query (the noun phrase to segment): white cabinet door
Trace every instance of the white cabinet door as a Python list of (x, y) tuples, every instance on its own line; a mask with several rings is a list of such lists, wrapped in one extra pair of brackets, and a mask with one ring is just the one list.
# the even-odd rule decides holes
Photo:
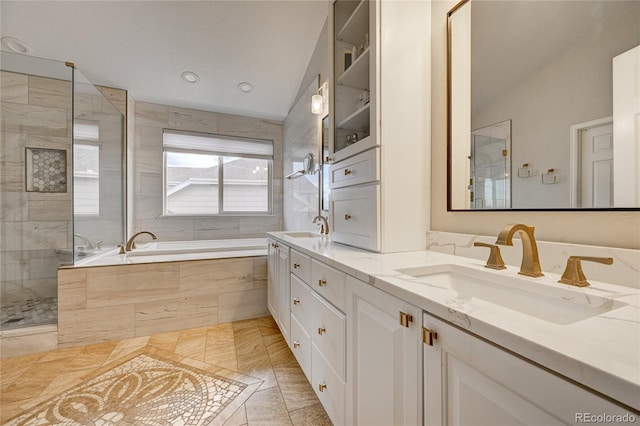
[(578, 386), (523, 359), (425, 313), (423, 320), (424, 327), (438, 333), (432, 345), (424, 344), (424, 412), (426, 425), (461, 425), (486, 426), (503, 425), (561, 425), (587, 423), (584, 417), (594, 414), (623, 415), (627, 412), (620, 407)]
[[(347, 414), (346, 424), (367, 426), (410, 425), (419, 425), (422, 420), (422, 391), (421, 368), (422, 345), (420, 337), (422, 317), (422, 310), (356, 279), (348, 276), (346, 305), (347, 325)], [(400, 321), (401, 312), (411, 316), (412, 320), (406, 328)]]
[(278, 324), (281, 332), (286, 342), (289, 343), (290, 315), (290, 287), (289, 252), (289, 247), (279, 244), (277, 256), (278, 267), (277, 265), (278, 284), (279, 288), (278, 293)]
[(273, 240), (268, 240), (268, 299), (267, 297), (268, 308), (272, 316), (278, 325), (286, 341), (289, 342), (290, 317), (290, 308), (289, 304), (290, 286), (289, 257), (289, 247), (281, 244)]
[(269, 239), (268, 242), (268, 303), (268, 309), (277, 323), (278, 317), (278, 313), (277, 309), (278, 305), (279, 289), (278, 281), (277, 268), (278, 263), (277, 260), (278, 256), (277, 243), (273, 240)]

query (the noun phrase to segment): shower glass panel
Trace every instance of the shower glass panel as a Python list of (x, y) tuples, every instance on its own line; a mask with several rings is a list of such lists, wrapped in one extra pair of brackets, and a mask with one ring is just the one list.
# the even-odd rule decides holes
[(511, 120), (472, 131), (471, 138), (470, 174), (471, 178), (471, 209), (503, 209), (511, 207), (510, 151), (511, 147)]
[[(123, 115), (125, 100), (123, 91), (95, 87), (78, 71), (62, 62), (0, 51), (0, 100), (1, 108), (0, 155), (0, 330), (57, 323), (57, 268), (123, 243), (124, 238), (124, 134)], [(108, 99), (121, 103), (118, 110)]]
[(5, 329), (57, 322), (57, 265), (72, 262), (72, 187), (71, 182), (72, 146), (71, 130), (73, 69), (60, 62), (9, 53), (1, 52), (0, 96), (1, 110), (0, 151), (0, 241), (1, 269), (0, 292), (0, 329)]
[[(94, 86), (77, 68), (74, 75), (73, 148), (73, 240), (74, 258), (76, 262), (105, 252), (123, 243), (125, 231), (124, 214), (125, 205), (124, 164), (124, 121), (125, 105), (124, 92)], [(121, 97), (115, 96), (114, 93), (119, 93)]]

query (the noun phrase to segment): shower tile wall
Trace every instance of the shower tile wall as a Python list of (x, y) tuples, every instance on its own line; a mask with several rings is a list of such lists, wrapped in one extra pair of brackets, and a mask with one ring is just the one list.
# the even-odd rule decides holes
[[(1, 129), (0, 136), (0, 245), (2, 264), (0, 278), (0, 302), (4, 305), (19, 301), (53, 298), (57, 296), (57, 267), (60, 262), (71, 262), (71, 256), (73, 227), (72, 186), (72, 98), (71, 83), (66, 81), (1, 71), (0, 76)], [(67, 191), (63, 193), (26, 192), (25, 177), (25, 147), (65, 150), (67, 154)], [(76, 94), (75, 116), (99, 122), (114, 119), (112, 112), (115, 105), (121, 112), (125, 110), (126, 90), (99, 88), (106, 99), (98, 94)], [(109, 151), (109, 144), (100, 135), (104, 153)], [(114, 136), (104, 135), (121, 144), (120, 134)]]
[(25, 147), (65, 150), (67, 154), (67, 183), (71, 178), (71, 111), (72, 99), (71, 82), (6, 72), (0, 74), (1, 89), (0, 95), (2, 119), (1, 123), (0, 160), (1, 237), (0, 244), (2, 263), (0, 294), (3, 305), (12, 302), (56, 297), (56, 273), (58, 262), (70, 259), (72, 206), (71, 185), (67, 185), (67, 193), (25, 192)]

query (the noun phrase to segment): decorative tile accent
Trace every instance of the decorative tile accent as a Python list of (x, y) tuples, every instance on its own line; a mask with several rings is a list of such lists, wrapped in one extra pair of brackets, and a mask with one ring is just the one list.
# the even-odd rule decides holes
[(66, 150), (61, 150), (34, 148), (26, 147), (26, 192), (66, 192), (67, 188), (66, 177), (66, 160), (67, 154)]
[(124, 362), (120, 361), (92, 379), (74, 387), (32, 408), (27, 412), (9, 421), (7, 425), (59, 424), (63, 425), (82, 424), (113, 424), (118, 423), (135, 424), (192, 425), (203, 425), (222, 424), (255, 391), (255, 386), (161, 357), (157, 353), (151, 354), (143, 353), (135, 355)]

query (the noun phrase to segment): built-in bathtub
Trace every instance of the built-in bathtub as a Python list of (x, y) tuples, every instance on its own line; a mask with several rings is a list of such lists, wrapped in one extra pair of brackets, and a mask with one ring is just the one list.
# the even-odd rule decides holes
[(246, 239), (140, 243), (135, 250), (120, 255), (118, 249), (109, 250), (70, 266), (58, 269), (58, 341), (61, 346), (69, 346), (128, 338), (184, 329), (201, 327), (268, 315), (267, 304), (267, 244), (264, 238)]
[(82, 267), (144, 263), (208, 259), (232, 258), (254, 256), (267, 256), (267, 243), (265, 238), (253, 238), (249, 239), (202, 240), (194, 241), (155, 241), (148, 243), (138, 243), (137, 248), (120, 255), (120, 248), (114, 248), (75, 262), (74, 267)]

